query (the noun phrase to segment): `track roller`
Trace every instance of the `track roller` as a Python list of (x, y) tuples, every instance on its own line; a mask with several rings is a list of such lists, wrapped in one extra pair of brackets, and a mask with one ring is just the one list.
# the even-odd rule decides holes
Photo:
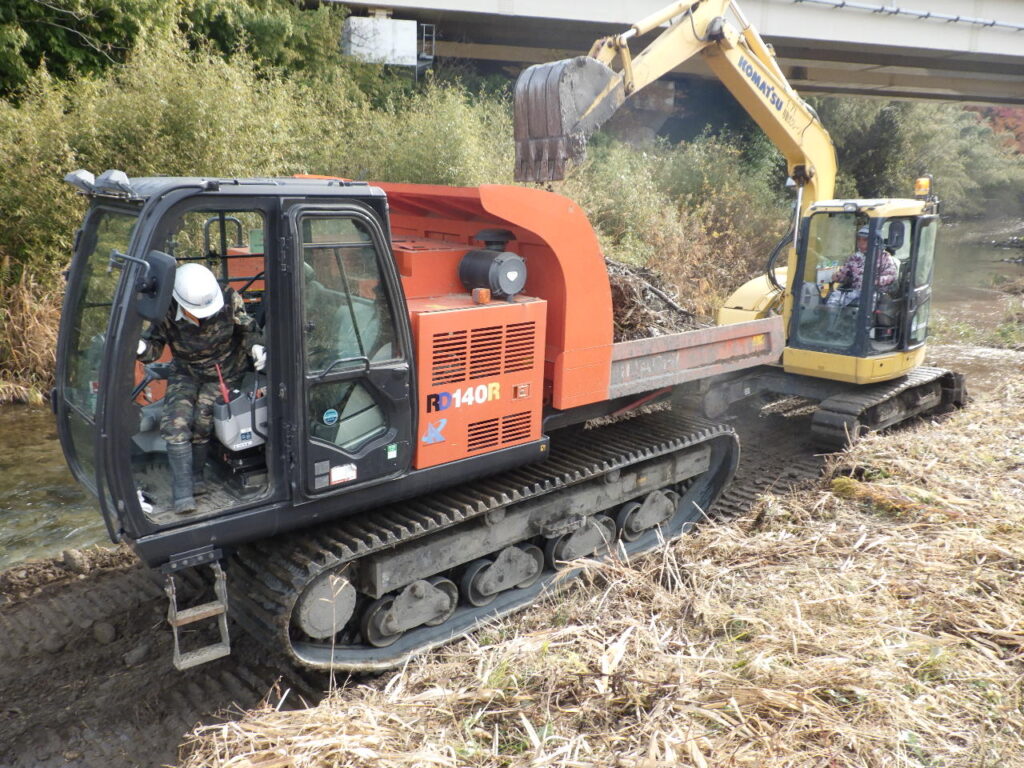
[(664, 489), (651, 492), (640, 502), (633, 501), (623, 505), (616, 515), (616, 524), (620, 537), (628, 542), (636, 541), (646, 531), (661, 525), (673, 517), (676, 513), (680, 497), (672, 490)]
[(544, 556), (539, 547), (529, 544), (521, 544), (504, 548), (493, 561), (483, 558), (474, 561), (467, 566), (461, 582), (461, 591), (463, 598), (468, 604), (479, 607), (489, 604), (499, 593), (514, 587), (524, 588), (533, 584), (540, 577), (544, 564)]
[(451, 581), (442, 577), (429, 580), (418, 580), (408, 585), (396, 596), (387, 595), (373, 602), (363, 615), (360, 625), (365, 642), (376, 647), (386, 647), (397, 641), (405, 631), (422, 625), (435, 626), (447, 620), (453, 613), (457, 604), (457, 590)]
[(479, 607), (489, 604), (496, 597), (497, 591), (486, 592), (482, 587), (483, 578), (494, 562), (485, 558), (480, 558), (472, 562), (467, 566), (460, 583), (462, 597), (468, 604)]
[(596, 514), (586, 519), (583, 524), (575, 531), (547, 540), (544, 549), (546, 563), (548, 567), (556, 570), (562, 568), (570, 561), (592, 555), (616, 540), (616, 523), (605, 514)]

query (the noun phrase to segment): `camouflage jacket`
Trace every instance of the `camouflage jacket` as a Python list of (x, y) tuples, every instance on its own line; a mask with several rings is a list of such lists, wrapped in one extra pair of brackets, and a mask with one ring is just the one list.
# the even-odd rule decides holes
[(219, 364), (225, 380), (236, 379), (252, 368), (249, 356), (253, 345), (262, 343), (261, 335), (253, 318), (248, 314), (241, 296), (230, 287), (224, 290), (224, 307), (217, 313), (200, 321), (198, 326), (183, 316), (179, 321), (177, 303), (172, 302), (167, 314), (161, 322), (153, 325), (142, 335), (147, 347), (139, 357), (144, 364), (160, 358), (166, 344), (170, 346), (173, 357), (172, 375), (188, 375), (200, 380), (217, 380), (216, 364)]

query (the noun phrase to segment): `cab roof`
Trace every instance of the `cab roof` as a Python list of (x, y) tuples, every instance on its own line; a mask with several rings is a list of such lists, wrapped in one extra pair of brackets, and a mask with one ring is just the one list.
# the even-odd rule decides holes
[(367, 182), (324, 177), (263, 177), (247, 178), (146, 176), (129, 178), (130, 191), (110, 192), (96, 190), (87, 196), (132, 201), (139, 201), (161, 196), (176, 189), (194, 188), (205, 193), (229, 195), (278, 196), (321, 196), (326, 194), (341, 196), (384, 197), (383, 191)]
[(879, 199), (838, 199), (818, 201), (809, 207), (808, 213), (841, 211), (858, 212), (866, 213), (870, 218), (886, 218), (894, 216), (913, 216), (922, 214), (931, 203), (927, 200), (906, 198), (883, 198)]

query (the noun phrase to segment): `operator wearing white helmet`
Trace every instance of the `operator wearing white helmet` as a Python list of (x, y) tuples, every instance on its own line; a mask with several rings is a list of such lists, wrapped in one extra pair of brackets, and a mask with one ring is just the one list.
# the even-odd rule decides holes
[(194, 495), (205, 491), (202, 474), (213, 427), (213, 405), (220, 391), (218, 370), (228, 388), (238, 387), (244, 374), (251, 369), (262, 370), (267, 357), (256, 323), (248, 313), (239, 294), (230, 287), (222, 289), (213, 273), (202, 264), (188, 263), (177, 266), (171, 307), (162, 321), (151, 326), (139, 343), (137, 355), (144, 364), (159, 359), (166, 344), (170, 346), (173, 357), (160, 425), (161, 434), (166, 441), (171, 477), (172, 503), (175, 512), (181, 514), (196, 511)]

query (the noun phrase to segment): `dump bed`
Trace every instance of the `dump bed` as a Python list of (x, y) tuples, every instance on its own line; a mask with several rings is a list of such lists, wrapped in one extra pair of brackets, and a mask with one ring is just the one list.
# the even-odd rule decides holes
[(650, 338), (614, 343), (612, 351), (611, 373), (608, 392), (609, 399), (663, 388), (764, 364), (778, 363), (784, 344), (783, 322), (780, 316), (735, 324), (688, 331)]

